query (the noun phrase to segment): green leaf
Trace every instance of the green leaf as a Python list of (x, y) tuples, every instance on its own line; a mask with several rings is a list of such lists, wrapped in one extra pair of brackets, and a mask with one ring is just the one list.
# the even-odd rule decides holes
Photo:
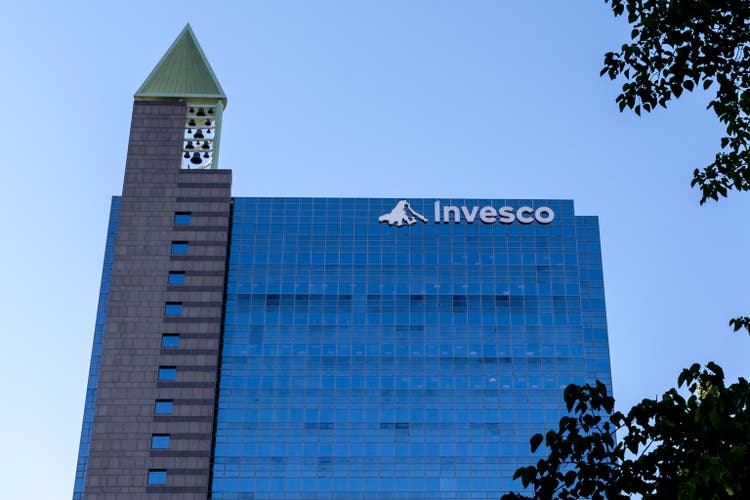
[(565, 474), (564, 479), (564, 481), (565, 485), (569, 487), (573, 485), (575, 481), (577, 476), (575, 471), (569, 471)]
[(535, 436), (534, 434), (530, 440), (531, 448), (532, 453), (536, 451), (542, 443), (544, 439), (543, 435), (539, 433), (535, 434)]

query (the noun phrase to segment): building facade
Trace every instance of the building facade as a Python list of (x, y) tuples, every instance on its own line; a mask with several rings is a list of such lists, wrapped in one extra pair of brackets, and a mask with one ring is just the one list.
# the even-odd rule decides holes
[(188, 26), (136, 94), (122, 197), (113, 198), (74, 495), (74, 499), (389, 499), (494, 499), (519, 484), (510, 480), (516, 468), (530, 464), (529, 436), (556, 426), (564, 411), (561, 391), (567, 384), (611, 380), (597, 217), (575, 215), (572, 200), (463, 199), (231, 198), (231, 171), (217, 168), (221, 118), (227, 100)]

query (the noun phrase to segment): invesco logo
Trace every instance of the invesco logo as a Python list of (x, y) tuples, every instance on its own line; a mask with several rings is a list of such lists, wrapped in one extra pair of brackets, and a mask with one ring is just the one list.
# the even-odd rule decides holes
[[(481, 207), (477, 206), (461, 206), (449, 205), (441, 206), (440, 201), (434, 201), (434, 223), (460, 223), (465, 222), (471, 224), (478, 220), (485, 224), (499, 223), (504, 224), (511, 224), (517, 221), (522, 224), (529, 224), (536, 223), (544, 225), (549, 224), (554, 220), (555, 214), (552, 208), (545, 206), (535, 208), (527, 206), (522, 206), (516, 209), (510, 206), (504, 206), (497, 208), (489, 205)], [(379, 217), (379, 222), (386, 222), (390, 225), (400, 227), (404, 225), (411, 225), (420, 221), (427, 224), (428, 219), (414, 210), (407, 200), (400, 200), (390, 212)]]
[(435, 221), (445, 223), (453, 222), (458, 223), (464, 221), (471, 224), (477, 219), (486, 224), (500, 223), (505, 224), (511, 224), (517, 220), (520, 224), (530, 224), (534, 222), (541, 224), (549, 224), (555, 219), (554, 211), (549, 207), (543, 206), (535, 209), (528, 206), (522, 206), (517, 209), (510, 206), (503, 206), (497, 209), (492, 206), (474, 207), (446, 205), (441, 207), (440, 201), (434, 201), (434, 211)]

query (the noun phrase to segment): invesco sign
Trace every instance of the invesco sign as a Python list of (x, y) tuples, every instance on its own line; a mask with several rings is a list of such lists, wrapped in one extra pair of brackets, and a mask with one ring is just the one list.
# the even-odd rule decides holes
[(463, 220), (468, 223), (478, 220), (486, 224), (500, 223), (505, 224), (511, 224), (516, 220), (522, 224), (530, 224), (536, 222), (540, 224), (549, 224), (555, 219), (554, 211), (549, 207), (543, 206), (535, 209), (528, 206), (522, 206), (517, 209), (510, 206), (503, 206), (497, 209), (492, 206), (474, 207), (446, 205), (441, 207), (440, 201), (435, 201), (434, 206), (435, 221), (446, 223), (452, 222), (459, 223)]
[[(446, 205), (442, 206), (440, 201), (434, 201), (433, 222), (438, 223), (460, 223), (465, 222), (471, 224), (478, 220), (485, 224), (511, 224), (517, 221), (522, 224), (529, 224), (536, 223), (544, 225), (549, 224), (554, 220), (555, 214), (551, 207), (543, 206), (535, 208), (527, 206), (523, 206), (516, 208), (509, 206), (504, 206), (497, 208), (489, 205), (485, 206), (464, 206)], [(400, 227), (405, 225), (409, 226), (418, 222), (427, 223), (429, 219), (413, 209), (407, 200), (400, 200), (390, 212), (379, 217), (379, 222)]]

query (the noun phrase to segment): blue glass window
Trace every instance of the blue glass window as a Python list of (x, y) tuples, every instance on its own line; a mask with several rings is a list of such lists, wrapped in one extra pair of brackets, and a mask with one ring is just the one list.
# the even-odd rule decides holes
[(148, 485), (164, 485), (166, 482), (167, 471), (163, 469), (150, 469), (148, 472)]
[(170, 442), (170, 434), (153, 434), (151, 442), (151, 448), (158, 449), (165, 449), (169, 448)]
[(188, 253), (189, 243), (185, 241), (173, 241), (171, 244), (171, 254), (176, 255), (183, 255)]
[(109, 297), (111, 276), (114, 258), (114, 250), (119, 224), (120, 197), (113, 197), (112, 201), (102, 277), (96, 321), (92, 354), (83, 420), (77, 467), (74, 485), (73, 500), (80, 500), (84, 497), (91, 437), (99, 376), (101, 363), (104, 328)]
[(182, 302), (169, 302), (165, 304), (165, 309), (164, 314), (167, 316), (179, 316), (182, 314), (183, 306)]
[(167, 415), (172, 414), (173, 410), (173, 400), (156, 400), (155, 405), (155, 414), (160, 415)]
[(161, 381), (174, 381), (176, 378), (176, 367), (172, 366), (171, 367), (167, 367), (161, 366), (163, 367), (159, 367), (158, 378)]
[(168, 285), (181, 285), (185, 284), (185, 272), (179, 271), (170, 271), (168, 277)]
[(191, 212), (176, 212), (174, 218), (174, 225), (187, 225), (191, 223)]
[(162, 337), (161, 347), (164, 349), (173, 349), (179, 347), (179, 342), (180, 338), (178, 334), (163, 334)]

